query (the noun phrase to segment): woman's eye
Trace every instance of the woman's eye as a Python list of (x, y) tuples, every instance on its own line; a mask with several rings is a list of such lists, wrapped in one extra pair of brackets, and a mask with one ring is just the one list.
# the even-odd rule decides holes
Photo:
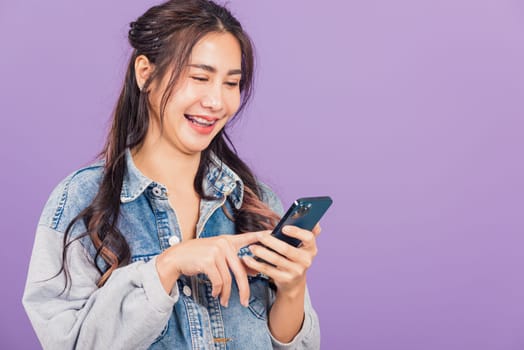
[(204, 77), (192, 76), (191, 78), (194, 80), (202, 82), (208, 81), (208, 79)]
[(239, 85), (239, 82), (226, 82), (225, 84), (231, 87), (235, 87)]

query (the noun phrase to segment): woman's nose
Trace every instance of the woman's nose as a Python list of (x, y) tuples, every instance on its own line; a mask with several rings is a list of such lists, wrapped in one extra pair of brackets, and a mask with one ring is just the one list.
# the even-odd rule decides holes
[(223, 105), (223, 101), (222, 92), (220, 87), (210, 87), (206, 92), (202, 98), (201, 102), (203, 107), (208, 108), (212, 110), (218, 110), (222, 109)]

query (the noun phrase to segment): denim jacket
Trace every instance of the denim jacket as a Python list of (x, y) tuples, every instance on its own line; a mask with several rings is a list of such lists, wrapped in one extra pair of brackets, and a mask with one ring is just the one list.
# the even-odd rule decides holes
[[(60, 273), (64, 232), (73, 218), (91, 203), (98, 190), (103, 174), (103, 163), (99, 162), (74, 172), (56, 187), (45, 206), (38, 225), (23, 300), (24, 306), (42, 346), (46, 349), (303, 349), (319, 349), (320, 335), (318, 319), (306, 292), (305, 317), (301, 330), (290, 343), (282, 344), (271, 335), (267, 323), (268, 313), (276, 294), (268, 285), (268, 280), (260, 276), (249, 278), (250, 290), (249, 307), (243, 307), (239, 301), (238, 289), (234, 281), (228, 307), (221, 306), (218, 299), (211, 296), (211, 284), (205, 275), (181, 276), (170, 295), (163, 288), (155, 267), (156, 255), (182, 239), (175, 213), (168, 202), (166, 188), (144, 176), (134, 165), (130, 151), (126, 150), (126, 171), (120, 197), (121, 205), (118, 227), (130, 246), (132, 262), (114, 271), (103, 287), (98, 288), (96, 284), (100, 275), (93, 263), (96, 251), (89, 238), (85, 237), (71, 243), (68, 250), (67, 263), (71, 278), (71, 288), (64, 291), (65, 277)], [(243, 197), (243, 184), (239, 177), (215, 156), (214, 161), (203, 181), (204, 192), (214, 199), (200, 201), (200, 215), (197, 225), (197, 238), (235, 233), (235, 224), (225, 215), (223, 205), (231, 212), (232, 206), (240, 208)], [(267, 186), (261, 184), (264, 201), (281, 216), (282, 204)], [(72, 227), (72, 237), (76, 237), (87, 230), (80, 221)]]

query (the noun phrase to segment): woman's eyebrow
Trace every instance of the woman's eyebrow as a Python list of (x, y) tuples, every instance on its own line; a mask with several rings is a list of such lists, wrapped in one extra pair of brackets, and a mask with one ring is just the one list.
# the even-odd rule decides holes
[[(191, 67), (202, 69), (211, 73), (216, 73), (217, 71), (218, 70), (214, 67), (209, 65), (203, 64), (189, 64), (190, 68)], [(231, 75), (242, 74), (242, 73), (241, 69), (233, 69), (228, 71), (227, 75)]]

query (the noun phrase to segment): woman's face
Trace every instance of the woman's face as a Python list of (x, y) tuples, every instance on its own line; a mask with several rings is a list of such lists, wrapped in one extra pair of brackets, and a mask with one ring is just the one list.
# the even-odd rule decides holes
[(150, 112), (151, 122), (147, 137), (151, 136), (160, 137), (157, 141), (166, 146), (175, 148), (185, 154), (196, 154), (207, 148), (213, 138), (224, 126), (229, 118), (235, 114), (240, 105), (241, 53), (240, 45), (235, 37), (229, 33), (210, 33), (202, 38), (193, 48), (188, 67), (182, 74), (165, 108), (163, 129), (160, 133), (160, 105), (170, 74), (166, 74), (159, 87), (152, 83), (150, 94)]

